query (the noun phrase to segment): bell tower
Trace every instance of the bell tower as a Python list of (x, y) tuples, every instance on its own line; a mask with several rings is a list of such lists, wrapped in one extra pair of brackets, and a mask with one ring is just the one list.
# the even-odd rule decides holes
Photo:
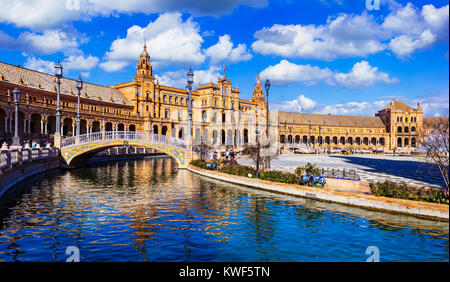
[(257, 106), (258, 110), (264, 110), (266, 107), (266, 103), (264, 95), (264, 91), (261, 84), (260, 80), (259, 75), (258, 75), (253, 92), (253, 97), (252, 95), (251, 101), (257, 103)]
[(140, 55), (140, 60), (138, 64), (137, 65), (137, 71), (135, 76), (135, 80), (144, 80), (142, 79), (150, 80), (154, 80), (154, 78), (151, 64), (150, 63), (150, 55), (148, 54), (146, 45), (144, 45), (143, 50), (143, 51)]

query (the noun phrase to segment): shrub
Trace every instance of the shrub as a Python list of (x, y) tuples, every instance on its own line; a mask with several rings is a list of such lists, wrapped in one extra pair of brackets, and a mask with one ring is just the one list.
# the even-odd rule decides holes
[(260, 171), (259, 178), (262, 180), (284, 183), (293, 184), (299, 184), (299, 178), (297, 174), (293, 173), (279, 171), (271, 170), (262, 170), (264, 171)]
[(384, 182), (370, 183), (370, 188), (373, 195), (380, 196), (412, 200), (428, 202), (448, 204), (448, 197), (443, 189), (429, 188), (424, 187), (418, 188), (414, 187), (410, 187), (405, 183), (398, 184), (391, 181), (387, 180)]
[(219, 172), (221, 172), (225, 173), (239, 176), (243, 176), (248, 177), (248, 174), (251, 174), (253, 179), (254, 178), (256, 177), (256, 171), (254, 168), (247, 166), (237, 165), (239, 166), (220, 166), (218, 169)]
[(316, 165), (309, 163), (308, 162), (305, 166), (299, 167), (296, 168), (295, 173), (298, 175), (304, 175), (305, 173), (312, 176), (319, 176), (320, 174), (319, 168), (316, 167)]
[(206, 165), (209, 163), (203, 160), (197, 159), (199, 160), (193, 160), (189, 163), (192, 165), (196, 167), (203, 168), (201, 169), (206, 169)]

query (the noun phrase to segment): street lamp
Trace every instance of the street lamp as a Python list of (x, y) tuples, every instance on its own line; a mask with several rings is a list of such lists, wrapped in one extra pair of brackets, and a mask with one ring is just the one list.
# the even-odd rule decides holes
[(257, 129), (255, 132), (257, 136), (257, 152), (256, 169), (256, 178), (259, 178), (259, 170), (260, 154), (260, 145), (259, 134), (261, 132)]
[(186, 88), (188, 89), (188, 116), (187, 135), (188, 133), (187, 137), (190, 138), (192, 137), (191, 130), (192, 132), (192, 104), (191, 95), (193, 80), (194, 73), (192, 72), (191, 67), (190, 68), (187, 74), (187, 84)]
[(267, 98), (266, 103), (266, 133), (268, 140), (269, 138), (269, 98), (270, 80), (268, 79), (266, 79), (265, 84), (266, 94)]
[[(270, 148), (269, 130), (269, 98), (270, 80), (268, 79), (267, 78), (265, 82), (266, 96), (267, 96), (266, 103), (266, 134), (268, 142), (269, 142), (268, 145)], [(268, 167), (270, 170), (270, 160), (268, 163)]]
[(18, 128), (19, 122), (18, 124), (19, 114), (19, 107), (21, 92), (18, 88), (15, 88), (13, 91), (13, 97), (15, 105), (15, 130), (12, 145), (10, 146), (15, 147), (19, 147), (21, 146), (20, 142), (20, 138), (18, 134)]
[(61, 135), (61, 118), (60, 99), (60, 89), (61, 81), (60, 81), (63, 75), (63, 68), (60, 62), (58, 61), (57, 65), (55, 67), (55, 75), (57, 79), (57, 99), (56, 118), (56, 122), (55, 135)]
[(201, 147), (201, 149), (200, 147), (201, 151), (201, 159), (203, 162), (203, 135), (200, 136), (201, 145), (200, 143)]
[(78, 79), (76, 87), (78, 90), (77, 110), (76, 123), (76, 136), (79, 137), (80, 133), (80, 102), (81, 90), (83, 87), (83, 82), (80, 74)]

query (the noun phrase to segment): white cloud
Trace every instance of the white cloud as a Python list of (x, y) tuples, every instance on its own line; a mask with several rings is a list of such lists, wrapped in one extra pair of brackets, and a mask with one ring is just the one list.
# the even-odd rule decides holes
[(51, 0), (0, 0), (0, 22), (11, 23), (19, 27), (27, 27), (33, 29), (43, 29), (55, 27), (68, 22), (80, 20), (85, 21), (97, 16), (109, 16), (124, 13), (143, 13), (147, 14), (156, 13), (174, 12), (177, 11), (190, 13), (196, 16), (201, 16), (208, 15), (217, 16), (229, 13), (240, 5), (244, 5), (257, 8), (267, 6), (267, 0), (238, 0), (216, 1), (202, 0), (196, 1), (174, 0), (131, 0), (127, 1), (119, 0), (61, 0), (57, 1)]
[(53, 74), (55, 70), (54, 68), (55, 66), (55, 62), (45, 60), (31, 56), (32, 57), (28, 57), (26, 61), (24, 66), (27, 68), (46, 73)]
[[(387, 106), (391, 101), (391, 99), (382, 99), (370, 102), (366, 101), (359, 101), (361, 102), (352, 101), (345, 103), (332, 105), (320, 104), (310, 98), (300, 94), (296, 99), (282, 102), (271, 102), (271, 109), (290, 112), (298, 112), (322, 114), (359, 116), (374, 116), (374, 114)], [(449, 100), (448, 89), (441, 93), (426, 97), (417, 98), (395, 97), (396, 100), (400, 100), (406, 104), (413, 108), (417, 108), (418, 101), (422, 103), (422, 108), (425, 116), (449, 116)]]
[(284, 85), (297, 82), (303, 82), (309, 85), (315, 84), (320, 81), (326, 81), (332, 78), (333, 72), (327, 68), (323, 69), (316, 66), (304, 65), (298, 65), (290, 62), (286, 60), (281, 60), (278, 64), (268, 67), (261, 72), (260, 75), (262, 79), (270, 79), (273, 85)]
[(229, 61), (235, 63), (242, 61), (246, 61), (251, 59), (252, 55), (248, 52), (246, 44), (238, 44), (238, 46), (234, 48), (234, 44), (232, 43), (229, 34), (224, 35), (219, 37), (219, 41), (214, 45), (205, 50), (205, 54), (211, 58), (211, 62), (214, 64), (224, 61)]
[(68, 69), (81, 70), (89, 70), (96, 67), (100, 61), (98, 57), (92, 56), (86, 56), (88, 57), (80, 56), (69, 56), (69, 57), (65, 59), (62, 63), (63, 63), (64, 68)]
[(361, 88), (371, 86), (377, 82), (388, 83), (397, 83), (399, 79), (392, 78), (386, 73), (379, 71), (377, 67), (373, 67), (366, 61), (362, 61), (355, 64), (349, 73), (344, 73), (334, 72), (327, 68), (322, 69), (316, 66), (306, 65), (298, 65), (282, 59), (277, 65), (267, 67), (259, 75), (264, 79), (269, 78), (274, 85), (285, 85), (298, 82), (302, 82), (307, 85), (314, 85), (320, 82), (324, 82), (330, 85), (336, 85), (347, 88)]
[(59, 30), (46, 30), (41, 34), (26, 32), (21, 33), (18, 38), (17, 41), (18, 48), (26, 51), (35, 53), (44, 54), (52, 54), (60, 51), (66, 53), (75, 53), (78, 49), (79, 43), (74, 37), (70, 37), (67, 33)]
[(201, 45), (203, 40), (199, 33), (198, 25), (190, 19), (183, 21), (180, 13), (167, 13), (159, 16), (154, 22), (150, 22), (147, 27), (133, 26), (128, 29), (126, 37), (117, 39), (111, 44), (110, 51), (105, 53), (105, 60), (100, 66), (107, 71), (117, 71), (129, 64), (135, 64), (139, 55), (142, 51), (144, 41), (144, 37), (147, 41), (147, 45), (151, 58), (153, 66), (166, 65), (171, 63), (180, 64), (192, 64), (197, 65), (203, 63), (205, 59), (205, 55), (201, 51)]
[(253, 50), (264, 55), (273, 54), (286, 57), (292, 57), (311, 58), (327, 60), (333, 60), (339, 57), (345, 57), (364, 56), (377, 53), (385, 49), (385, 45), (380, 42), (380, 38), (384, 38), (384, 34), (371, 15), (364, 13), (361, 15), (348, 15), (344, 14), (334, 19), (329, 18), (326, 25), (315, 26), (313, 25), (284, 25), (276, 24), (269, 28), (264, 28), (255, 32), (256, 41), (252, 45)]
[(290, 101), (280, 102), (272, 102), (271, 105), (271, 109), (282, 111), (293, 112), (310, 112), (316, 108), (317, 104), (318, 103), (309, 98), (304, 96), (305, 95), (300, 95), (295, 99)]
[(383, 72), (378, 71), (378, 67), (373, 67), (366, 61), (362, 61), (355, 64), (352, 69), (349, 73), (339, 73), (335, 74), (334, 78), (337, 84), (344, 87), (353, 88), (361, 88), (371, 86), (375, 84), (378, 81), (389, 84), (393, 83), (397, 83), (400, 81), (395, 78), (390, 78), (388, 74)]
[(415, 51), (426, 48), (434, 44), (448, 39), (449, 29), (449, 5), (437, 9), (432, 5), (424, 5), (420, 11), (410, 3), (405, 6), (398, 5), (395, 1), (387, 1), (392, 11), (381, 24), (370, 14), (366, 12), (358, 15), (341, 14), (335, 18), (328, 18), (326, 24), (320, 25), (282, 25), (278, 24), (256, 31), (254, 35), (256, 39), (251, 46), (253, 51), (265, 55), (276, 55), (286, 57), (310, 58), (326, 60), (334, 60), (338, 58), (353, 57), (364, 57), (389, 49), (399, 58), (406, 58)]
[(387, 100), (380, 100), (373, 102), (356, 102), (352, 101), (347, 103), (332, 105), (323, 105), (317, 109), (316, 113), (324, 114), (341, 115), (347, 115), (368, 116), (372, 116), (378, 111), (384, 108), (390, 102)]
[(383, 28), (393, 33), (393, 37), (389, 43), (389, 48), (398, 58), (408, 58), (414, 51), (427, 48), (434, 44), (448, 39), (449, 29), (449, 5), (437, 9), (432, 5), (427, 5), (423, 6), (421, 12), (410, 3), (405, 6), (390, 14), (384, 21), (382, 25)]
[(65, 31), (55, 29), (53, 30), (46, 30), (40, 33), (25, 31), (19, 34), (17, 38), (12, 37), (0, 30), (0, 47), (9, 50), (20, 50), (28, 53), (46, 55), (61, 52), (68, 55), (79, 55), (83, 53), (79, 48), (80, 44), (85, 42), (88, 40), (84, 36), (73, 33), (69, 33)]
[[(187, 83), (187, 78), (186, 76), (187, 70), (178, 70), (176, 71), (170, 71), (163, 73), (160, 77), (159, 75), (155, 75), (159, 82), (161, 84), (169, 86), (181, 88), (185, 88)], [(215, 66), (211, 66), (205, 70), (193, 70), (194, 74), (194, 86), (211, 82), (216, 82), (220, 75), (219, 71), (219, 67)]]
[[(69, 72), (72, 70), (88, 70), (92, 69), (96, 67), (99, 61), (98, 57), (90, 56), (85, 57), (82, 55), (80, 56), (71, 56), (63, 60), (61, 63), (63, 66), (65, 72)], [(25, 67), (31, 69), (46, 73), (53, 74), (55, 70), (54, 68), (56, 63), (54, 61), (50, 61), (35, 57), (36, 56), (28, 56), (25, 63)], [(89, 72), (83, 72), (83, 76), (89, 76)]]

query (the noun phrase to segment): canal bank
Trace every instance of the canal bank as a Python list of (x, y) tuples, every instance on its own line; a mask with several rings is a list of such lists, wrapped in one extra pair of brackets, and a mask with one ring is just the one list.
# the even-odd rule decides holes
[(203, 169), (189, 165), (188, 170), (197, 174), (218, 180), (224, 181), (230, 183), (272, 192), (286, 194), (299, 197), (308, 198), (321, 201), (330, 202), (359, 207), (374, 210), (384, 211), (394, 213), (411, 215), (417, 217), (442, 221), (449, 221), (449, 206), (447, 205), (400, 199), (383, 197), (351, 192), (347, 192), (327, 189), (281, 183), (277, 183), (251, 178), (232, 175)]
[(32, 162), (28, 162), (16, 165), (9, 168), (6, 168), (0, 171), (0, 198), (10, 189), (15, 185), (20, 182), (32, 176), (49, 170), (56, 169), (61, 167), (60, 158), (56, 157), (38, 160), (33, 160)]

